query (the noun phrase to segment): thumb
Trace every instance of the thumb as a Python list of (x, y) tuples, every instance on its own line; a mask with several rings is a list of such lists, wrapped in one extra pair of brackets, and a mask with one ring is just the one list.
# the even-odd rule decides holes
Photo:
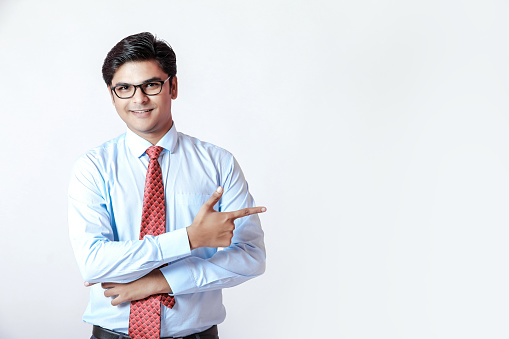
[(213, 210), (214, 205), (221, 199), (223, 193), (223, 189), (220, 185), (216, 190), (211, 196), (203, 205), (204, 206), (208, 209), (211, 210)]

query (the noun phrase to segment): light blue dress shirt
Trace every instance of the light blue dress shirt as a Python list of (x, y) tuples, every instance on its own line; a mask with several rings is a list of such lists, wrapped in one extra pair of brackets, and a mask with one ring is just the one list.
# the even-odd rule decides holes
[[(151, 144), (131, 131), (105, 143), (82, 156), (75, 164), (69, 185), (69, 221), (71, 241), (83, 279), (91, 283), (108, 282), (129, 282), (137, 279), (166, 263), (170, 264), (161, 269), (175, 296), (176, 304), (173, 310), (162, 306), (162, 322), (161, 335), (179, 337), (202, 331), (223, 321), (226, 315), (222, 300), (221, 289), (234, 286), (263, 273), (265, 268), (265, 251), (261, 226), (257, 214), (237, 219), (231, 246), (223, 249), (213, 248), (199, 248), (191, 251), (186, 230), (203, 204), (220, 185), (224, 188), (223, 196), (215, 207), (219, 211), (232, 211), (256, 205), (248, 190), (248, 185), (239, 166), (233, 156), (223, 149), (178, 132), (173, 124), (172, 129), (156, 144), (164, 148), (159, 158), (165, 190), (166, 206), (166, 233), (158, 236), (147, 236), (139, 241), (144, 187), (149, 158), (144, 152)], [(90, 300), (83, 317), (85, 322), (128, 334), (130, 303), (126, 302), (118, 306), (111, 306), (111, 298), (106, 297), (99, 283), (90, 288)]]

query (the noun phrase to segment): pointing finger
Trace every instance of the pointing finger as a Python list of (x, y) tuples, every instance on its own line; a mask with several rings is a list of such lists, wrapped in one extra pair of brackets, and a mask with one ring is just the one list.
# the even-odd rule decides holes
[(266, 208), (264, 207), (253, 207), (249, 208), (246, 208), (239, 210), (231, 212), (230, 213), (231, 218), (234, 219), (235, 219), (251, 215), (253, 214), (262, 213), (266, 211)]

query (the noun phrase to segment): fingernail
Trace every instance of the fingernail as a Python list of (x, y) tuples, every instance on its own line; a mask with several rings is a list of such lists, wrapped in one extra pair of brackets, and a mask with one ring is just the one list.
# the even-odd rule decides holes
[(218, 187), (216, 191), (216, 192), (221, 193), (222, 191), (222, 187)]
[(260, 210), (263, 212), (267, 211), (266, 210), (266, 208), (264, 207)]

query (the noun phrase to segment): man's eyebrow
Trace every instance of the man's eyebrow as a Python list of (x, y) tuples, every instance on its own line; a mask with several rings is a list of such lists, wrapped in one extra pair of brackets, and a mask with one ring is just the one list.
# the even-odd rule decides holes
[(123, 82), (118, 82), (111, 87), (125, 86), (130, 85), (131, 85), (131, 84)]
[[(157, 76), (150, 78), (146, 80), (139, 84), (143, 84), (148, 83), (154, 81), (162, 81), (162, 79), (160, 77)], [(123, 86), (128, 85), (132, 85), (132, 84), (124, 82), (118, 82), (113, 86), (111, 87)]]
[(143, 82), (144, 83), (146, 83), (154, 81), (162, 81), (162, 79), (161, 78), (156, 76), (157, 77), (153, 77), (148, 79)]

